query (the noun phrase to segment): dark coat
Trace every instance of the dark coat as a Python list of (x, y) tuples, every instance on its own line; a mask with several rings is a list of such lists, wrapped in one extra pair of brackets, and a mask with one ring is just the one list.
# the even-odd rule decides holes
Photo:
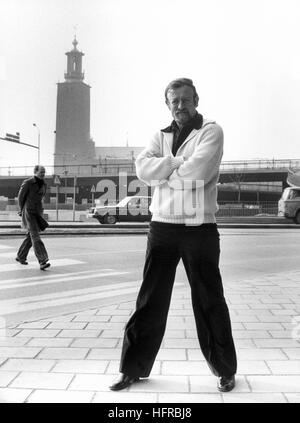
[(26, 229), (30, 231), (43, 231), (49, 226), (43, 217), (43, 209), (42, 200), (46, 193), (47, 186), (45, 182), (40, 187), (35, 177), (31, 177), (31, 178), (24, 180), (20, 188), (18, 195), (18, 202), (21, 213), (22, 219), (22, 228)]

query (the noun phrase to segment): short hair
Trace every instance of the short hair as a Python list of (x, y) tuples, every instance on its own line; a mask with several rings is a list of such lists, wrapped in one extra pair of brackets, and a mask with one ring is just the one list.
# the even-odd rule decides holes
[(169, 83), (165, 90), (165, 99), (167, 103), (168, 101), (167, 95), (169, 91), (170, 90), (179, 88), (183, 86), (189, 86), (193, 89), (194, 93), (194, 99), (198, 98), (199, 97), (198, 95), (195, 87), (192, 80), (187, 78), (179, 78), (174, 80)]
[(34, 168), (34, 174), (38, 172), (41, 168), (45, 170), (44, 166), (39, 165), (35, 165)]

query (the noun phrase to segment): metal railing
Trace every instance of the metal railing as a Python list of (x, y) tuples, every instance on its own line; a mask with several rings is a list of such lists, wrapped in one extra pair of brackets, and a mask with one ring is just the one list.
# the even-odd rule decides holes
[[(121, 160), (113, 159), (103, 159), (96, 164), (69, 165), (71, 164), (54, 166), (50, 165), (45, 166), (47, 175), (52, 175), (56, 174), (61, 175), (91, 176), (116, 175), (121, 172), (125, 172), (129, 175), (135, 175), (135, 160), (125, 159)], [(221, 163), (220, 170), (221, 173), (232, 172), (236, 173), (251, 172), (267, 170), (288, 171), (288, 169), (296, 169), (300, 168), (300, 159), (294, 159), (274, 160), (276, 159), (269, 160), (265, 159), (261, 160), (225, 161)], [(32, 175), (34, 166), (9, 166), (7, 167), (0, 167), (0, 176), (9, 176), (13, 177), (20, 176), (28, 176)]]

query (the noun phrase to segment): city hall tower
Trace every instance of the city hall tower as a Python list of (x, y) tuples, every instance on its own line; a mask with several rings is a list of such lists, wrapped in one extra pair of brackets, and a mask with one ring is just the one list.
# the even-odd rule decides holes
[(66, 53), (67, 59), (67, 71), (65, 74), (65, 81), (57, 84), (57, 100), (56, 121), (55, 142), (54, 165), (62, 166), (67, 165), (94, 164), (96, 160), (95, 146), (90, 136), (90, 86), (84, 82), (84, 74), (82, 70), (82, 59), (85, 54), (77, 49), (76, 35), (73, 41), (73, 49)]

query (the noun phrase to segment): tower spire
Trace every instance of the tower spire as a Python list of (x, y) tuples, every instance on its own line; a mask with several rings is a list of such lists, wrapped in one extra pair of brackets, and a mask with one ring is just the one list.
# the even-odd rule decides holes
[(74, 39), (72, 43), (74, 48), (70, 51), (66, 53), (67, 57), (67, 71), (65, 74), (65, 78), (66, 82), (70, 82), (83, 81), (84, 77), (84, 73), (82, 71), (82, 56), (84, 56), (84, 53), (80, 52), (77, 48), (78, 42), (76, 38), (76, 33), (75, 31)]

